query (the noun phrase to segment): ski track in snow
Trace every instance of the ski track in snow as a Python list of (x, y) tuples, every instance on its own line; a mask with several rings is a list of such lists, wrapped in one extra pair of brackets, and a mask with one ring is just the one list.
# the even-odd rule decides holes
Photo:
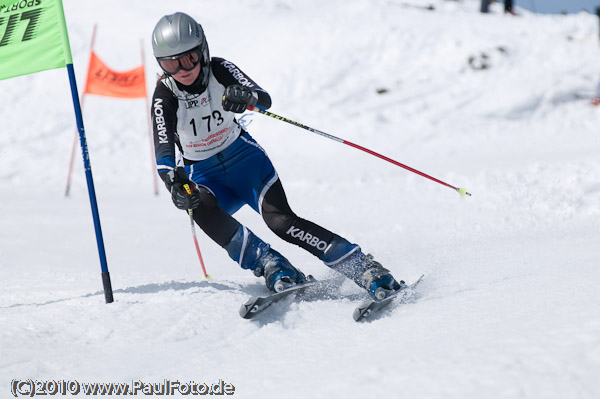
[[(600, 110), (588, 104), (600, 77), (597, 17), (583, 13), (566, 16), (535, 15), (522, 10), (518, 19), (502, 15), (502, 4), (493, 4), (491, 15), (479, 14), (479, 0), (449, 1), (436, 0), (270, 1), (201, 2), (182, 0), (143, 6), (108, 0), (100, 6), (81, 7), (74, 0), (63, 0), (79, 86), (84, 87), (92, 26), (98, 22), (96, 51), (112, 68), (124, 70), (139, 65), (139, 40), (143, 37), (149, 90), (157, 72), (148, 39), (156, 21), (164, 14), (184, 10), (204, 25), (212, 55), (230, 59), (268, 90), (274, 99), (273, 112), (367, 147), (474, 194), (463, 199), (447, 188), (351, 148), (260, 115), (249, 114), (249, 130), (273, 159), (295, 212), (355, 241), (408, 283), (425, 273), (418, 300), (392, 308), (370, 323), (355, 323), (350, 316), (363, 295), (357, 287), (336, 277), (314, 257), (278, 239), (251, 210), (243, 209), (235, 216), (306, 272), (331, 281), (330, 291), (312, 295), (302, 302), (283, 301), (256, 321), (241, 320), (237, 309), (248, 297), (266, 292), (263, 282), (237, 266), (198, 229), (203, 256), (212, 281), (203, 281), (186, 214), (175, 209), (162, 185), (159, 197), (153, 195), (144, 101), (86, 97), (84, 117), (115, 303), (104, 305), (96, 244), (79, 147), (70, 198), (63, 197), (75, 129), (66, 70), (53, 70), (0, 82), (3, 133), (0, 137), (0, 266), (0, 397), (8, 397), (12, 379), (75, 380), (82, 382), (160, 382), (166, 379), (214, 383), (221, 379), (233, 384), (238, 398), (362, 397), (462, 398), (596, 398), (600, 396), (600, 268), (600, 135)], [(471, 67), (483, 60), (489, 64), (485, 70)], [(436, 11), (418, 9), (432, 3)]]

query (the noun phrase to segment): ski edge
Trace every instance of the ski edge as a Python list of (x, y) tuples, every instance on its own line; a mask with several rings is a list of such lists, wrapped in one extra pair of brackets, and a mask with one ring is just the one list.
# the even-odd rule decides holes
[(310, 276), (309, 275), (305, 282), (293, 286), (283, 291), (262, 296), (254, 296), (245, 301), (241, 306), (239, 310), (240, 316), (245, 319), (251, 319), (260, 314), (270, 306), (293, 294), (305, 289), (317, 283), (317, 280)]

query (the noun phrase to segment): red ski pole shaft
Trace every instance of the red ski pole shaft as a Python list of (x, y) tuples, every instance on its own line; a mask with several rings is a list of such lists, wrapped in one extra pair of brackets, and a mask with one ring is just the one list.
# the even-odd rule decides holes
[(193, 212), (190, 208), (188, 211), (190, 215), (191, 228), (195, 246), (197, 253), (202, 269), (205, 278), (208, 280), (209, 276), (206, 271), (206, 270), (201, 253), (199, 246), (195, 228), (193, 216)]
[[(199, 246), (193, 216), (193, 210), (188, 208), (188, 214), (189, 212), (192, 234), (196, 250), (202, 269), (205, 278), (209, 280), (209, 275), (207, 274)], [(188, 194), (192, 193), (191, 189), (188, 184), (184, 184), (184, 188)]]
[(335, 141), (352, 147), (377, 157), (426, 178), (457, 191), (459, 194), (471, 196), (471, 194), (464, 188), (456, 187), (404, 164), (361, 146), (337, 137), (286, 118), (251, 105), (248, 110), (260, 113), (278, 120), (280, 120), (322, 136)]

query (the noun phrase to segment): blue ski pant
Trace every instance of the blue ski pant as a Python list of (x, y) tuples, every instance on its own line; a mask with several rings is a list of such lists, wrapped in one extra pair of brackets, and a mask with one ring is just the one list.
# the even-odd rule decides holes
[(205, 160), (191, 163), (187, 162), (185, 168), (191, 180), (198, 184), (201, 196), (201, 205), (194, 210), (194, 219), (203, 231), (222, 247), (226, 247), (241, 225), (232, 215), (244, 205), (248, 205), (261, 215), (268, 227), (283, 240), (299, 246), (316, 256), (327, 264), (334, 264), (350, 252), (356, 247), (345, 239), (322, 227), (295, 214), (289, 206), (283, 187), (275, 169), (266, 153), (260, 146), (246, 131), (237, 140), (221, 152)]

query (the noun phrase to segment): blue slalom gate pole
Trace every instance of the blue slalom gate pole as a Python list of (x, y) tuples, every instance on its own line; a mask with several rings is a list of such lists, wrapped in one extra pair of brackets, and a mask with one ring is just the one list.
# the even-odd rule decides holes
[(102, 278), (105, 300), (107, 304), (114, 302), (111, 283), (107, 263), (101, 227), (99, 214), (92, 173), (84, 127), (82, 114), (73, 66), (72, 64), (66, 64), (67, 68), (70, 84), (80, 142), (83, 158), (85, 172), (87, 183), (93, 218), (98, 249), (102, 274)]

